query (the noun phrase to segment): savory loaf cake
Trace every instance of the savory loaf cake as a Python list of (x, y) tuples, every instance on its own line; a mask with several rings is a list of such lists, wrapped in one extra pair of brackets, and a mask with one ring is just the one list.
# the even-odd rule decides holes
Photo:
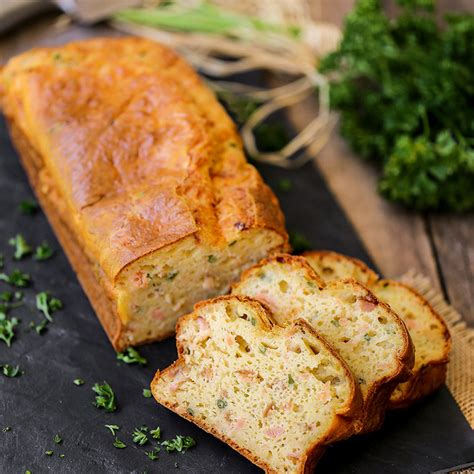
[(281, 255), (263, 261), (242, 274), (241, 281), (232, 287), (232, 293), (252, 297), (265, 304), (270, 308), (277, 323), (283, 325), (297, 318), (303, 318), (334, 347), (345, 360), (355, 376), (363, 396), (364, 408), (356, 424), (358, 432), (367, 432), (379, 428), (382, 423), (387, 403), (393, 390), (398, 383), (407, 379), (413, 364), (413, 352), (410, 339), (404, 324), (388, 306), (380, 302), (368, 289), (352, 279), (334, 281), (325, 285), (303, 258), (287, 255)]
[(332, 252), (318, 251), (311, 251), (304, 254), (308, 262), (319, 275), (327, 282), (335, 278), (347, 277), (352, 276), (368, 286), (373, 293), (382, 301), (388, 304), (405, 322), (415, 347), (415, 361), (412, 377), (406, 382), (399, 384), (394, 391), (390, 399), (390, 408), (406, 407), (421, 398), (431, 393), (442, 385), (445, 381), (451, 343), (449, 331), (444, 321), (424, 298), (411, 288), (401, 283), (391, 280), (379, 280), (379, 276), (359, 260)]
[(360, 395), (353, 377), (346, 364), (324, 340), (320, 338), (306, 322), (298, 319), (284, 328), (274, 325), (270, 313), (254, 300), (245, 297), (225, 296), (197, 304), (193, 313), (181, 318), (177, 325), (178, 361), (162, 372), (158, 371), (151, 385), (152, 393), (157, 401), (227, 443), (267, 472), (276, 474), (309, 472), (323, 452), (325, 445), (350, 436), (353, 431), (351, 419), (360, 411)]
[(33, 49), (10, 60), (0, 73), (0, 99), (12, 136), (32, 185), (114, 347), (119, 351), (128, 346), (165, 338), (173, 333), (177, 317), (192, 310), (194, 302), (226, 292), (230, 282), (237, 278), (242, 270), (267, 255), (288, 247), (283, 216), (275, 197), (254, 168), (246, 162), (236, 128), (213, 94), (190, 67), (171, 50), (152, 41), (135, 38), (99, 38), (58, 47)]

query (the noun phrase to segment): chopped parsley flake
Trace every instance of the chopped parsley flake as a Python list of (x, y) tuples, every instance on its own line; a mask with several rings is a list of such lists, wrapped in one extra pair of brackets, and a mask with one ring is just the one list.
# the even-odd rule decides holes
[(11, 427), (7, 426), (3, 428), (2, 427), (2, 431), (5, 433), (11, 431)]
[(234, 240), (230, 242), (228, 246), (230, 247), (234, 246), (237, 242), (237, 240)]
[(161, 436), (161, 431), (160, 427), (155, 428), (157, 429), (151, 430), (150, 429), (150, 434), (153, 438), (154, 439), (159, 440)]
[(174, 280), (174, 278), (178, 275), (179, 271), (172, 271), (168, 273), (165, 278), (166, 280), (170, 281)]
[(256, 324), (256, 319), (253, 317), (251, 317), (250, 320), (252, 325), (255, 326)]
[(17, 287), (22, 288), (28, 286), (30, 280), (30, 276), (24, 273), (17, 269), (15, 269), (9, 276), (4, 273), (0, 273), (0, 281), (4, 281), (9, 284)]
[(21, 234), (17, 234), (16, 237), (10, 239), (9, 244), (15, 248), (15, 250), (13, 258), (16, 260), (20, 260), (31, 253), (32, 249), (27, 243), (23, 236)]
[(288, 374), (288, 384), (290, 385), (294, 385), (295, 383), (295, 382), (292, 376), (290, 375), (292, 374)]
[(115, 395), (111, 387), (108, 383), (104, 381), (102, 385), (95, 383), (92, 388), (93, 392), (97, 394), (96, 395), (94, 405), (98, 408), (104, 408), (106, 412), (113, 412), (117, 409)]
[(53, 321), (51, 314), (56, 311), (62, 308), (62, 303), (59, 299), (52, 297), (46, 292), (41, 292), (36, 295), (36, 305), (37, 309), (41, 311), (49, 322)]
[(40, 246), (36, 247), (35, 253), (33, 257), (35, 260), (40, 261), (44, 261), (52, 257), (54, 253), (54, 252), (45, 241)]
[(224, 409), (227, 405), (227, 401), (220, 399), (218, 399), (217, 402), (217, 407), (221, 409)]
[(21, 202), (19, 207), (22, 214), (27, 215), (31, 215), (29, 216), (36, 214), (39, 208), (39, 207), (36, 201), (32, 200), (25, 200)]
[(187, 411), (188, 414), (192, 416), (194, 416), (195, 413), (193, 409), (192, 408), (188, 408)]
[(58, 434), (57, 433), (54, 437), (54, 442), (59, 445), (60, 444), (61, 444), (63, 440), (62, 439), (60, 435)]
[(79, 378), (75, 379), (74, 378), (73, 382), (76, 386), (80, 386), (84, 384), (86, 382), (83, 379)]
[(339, 320), (335, 319), (333, 319), (331, 320), (331, 324), (332, 324), (337, 327), (340, 327), (340, 323)]
[(155, 461), (157, 458), (158, 460), (158, 453), (160, 452), (160, 448), (159, 447), (155, 447), (154, 449), (148, 452), (145, 451), (145, 453), (150, 460)]
[(129, 347), (123, 352), (117, 353), (117, 359), (128, 364), (138, 363), (138, 364), (142, 365), (146, 365), (147, 363), (147, 359), (141, 356), (139, 352), (135, 349), (133, 347)]
[(5, 313), (0, 310), (0, 340), (4, 341), (9, 348), (13, 339), (15, 335), (14, 329), (19, 323), (17, 318), (7, 318)]
[(293, 185), (292, 181), (288, 178), (282, 178), (277, 182), (277, 186), (280, 191), (284, 192), (288, 192), (292, 190), (293, 186)]
[(312, 247), (312, 245), (308, 238), (301, 232), (289, 232), (290, 244), (296, 254), (297, 253), (307, 250), (310, 250)]
[(267, 349), (264, 345), (260, 344), (258, 348), (259, 349), (259, 353), (260, 351), (263, 355), (265, 353)]
[(124, 443), (116, 437), (113, 443), (113, 446), (119, 449), (123, 449), (127, 447), (125, 443)]
[(161, 443), (165, 448), (167, 452), (171, 452), (175, 451), (184, 453), (187, 450), (196, 445), (195, 441), (192, 437), (188, 436), (177, 435), (175, 439), (167, 440)]
[(367, 333), (365, 334), (364, 335), (364, 339), (368, 342), (370, 342), (371, 338), (371, 335), (370, 337)]
[(208, 261), (209, 263), (213, 263), (217, 262), (218, 259), (217, 258), (215, 255), (209, 255), (208, 257)]
[(110, 430), (113, 436), (115, 436), (116, 432), (121, 428), (117, 425), (105, 425), (106, 428)]
[(21, 371), (19, 366), (12, 366), (8, 364), (4, 364), (0, 366), (3, 375), (11, 378), (19, 376), (23, 374), (23, 371)]
[(46, 451), (45, 450), (45, 455), (50, 456), (52, 456), (54, 453), (54, 451), (50, 450)]
[(34, 328), (37, 334), (40, 335), (47, 329), (47, 324), (48, 326), (49, 322), (47, 319), (43, 319), (41, 322), (36, 325), (32, 322), (32, 326), (30, 327)]
[(148, 441), (148, 438), (146, 434), (140, 428), (136, 428), (133, 433), (132, 438), (133, 442), (141, 446), (145, 445)]
[(151, 398), (152, 396), (151, 390), (147, 388), (144, 388), (143, 391), (143, 397), (147, 398)]
[(4, 302), (10, 302), (13, 298), (13, 293), (8, 291), (3, 291), (5, 292), (0, 293), (0, 300)]

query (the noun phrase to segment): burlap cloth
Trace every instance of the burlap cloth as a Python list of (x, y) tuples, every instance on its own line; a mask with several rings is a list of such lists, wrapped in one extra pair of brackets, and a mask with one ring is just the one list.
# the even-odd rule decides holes
[(433, 288), (428, 278), (414, 272), (410, 271), (398, 279), (404, 283), (412, 287), (423, 296), (444, 319), (448, 325), (452, 338), (452, 350), (447, 375), (447, 385), (450, 391), (470, 425), (474, 430), (474, 329), (468, 327), (458, 312), (445, 301), (441, 293)]

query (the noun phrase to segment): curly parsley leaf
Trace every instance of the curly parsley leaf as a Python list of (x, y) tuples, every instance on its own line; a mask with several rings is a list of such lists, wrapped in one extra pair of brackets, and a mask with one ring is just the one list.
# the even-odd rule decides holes
[(108, 383), (104, 381), (102, 385), (95, 383), (92, 388), (93, 392), (97, 394), (96, 395), (94, 405), (98, 408), (103, 408), (107, 412), (114, 412), (117, 408), (115, 395), (111, 387)]
[(15, 237), (10, 239), (9, 244), (15, 248), (14, 256), (12, 257), (16, 260), (22, 260), (27, 255), (31, 254), (32, 250), (31, 246), (29, 246), (24, 238), (21, 234), (17, 234)]
[(53, 321), (51, 314), (63, 307), (62, 303), (59, 299), (52, 297), (46, 292), (41, 292), (36, 295), (36, 305), (37, 309), (43, 313), (45, 317), (49, 322)]
[(474, 208), (474, 139), (472, 125), (474, 121), (474, 87), (474, 14), (464, 13), (447, 15), (445, 27), (439, 27), (433, 2), (429, 0), (399, 0), (400, 14), (389, 21), (379, 0), (359, 0), (353, 10), (346, 18), (343, 38), (338, 50), (325, 57), (321, 63), (321, 71), (329, 74), (331, 82), (331, 104), (341, 112), (341, 132), (358, 154), (379, 163), (383, 173), (378, 188), (384, 196), (393, 201), (418, 210), (443, 210), (465, 211)]
[(24, 273), (17, 269), (16, 269), (9, 275), (4, 273), (0, 273), (0, 281), (3, 281), (13, 286), (21, 288), (28, 286), (30, 282), (30, 277), (28, 274)]
[(39, 209), (38, 203), (36, 201), (32, 200), (25, 200), (21, 202), (19, 207), (22, 214), (31, 216), (37, 213)]
[(184, 452), (196, 445), (195, 441), (192, 437), (188, 436), (177, 435), (174, 439), (163, 441), (160, 445), (164, 446), (167, 452), (171, 452), (175, 451), (180, 452)]
[(4, 365), (0, 365), (0, 367), (4, 376), (12, 378), (15, 377), (22, 375), (24, 373), (17, 364), (17, 366), (12, 366), (8, 364), (2, 364)]
[(147, 363), (147, 359), (141, 356), (139, 352), (135, 349), (133, 347), (129, 347), (123, 352), (117, 353), (117, 359), (128, 364), (131, 364), (136, 363), (142, 365), (146, 365)]
[(36, 249), (33, 258), (38, 261), (43, 261), (47, 260), (53, 256), (54, 252), (45, 241), (40, 246), (36, 247)]

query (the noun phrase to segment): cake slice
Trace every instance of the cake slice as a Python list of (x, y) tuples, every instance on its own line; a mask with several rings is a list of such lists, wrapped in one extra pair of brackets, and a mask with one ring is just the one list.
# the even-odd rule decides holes
[(304, 258), (287, 255), (281, 255), (263, 261), (245, 272), (239, 283), (233, 286), (232, 293), (252, 297), (267, 305), (271, 309), (278, 324), (285, 325), (298, 318), (303, 318), (335, 348), (348, 364), (356, 378), (363, 396), (364, 407), (360, 417), (356, 422), (357, 432), (368, 432), (379, 428), (383, 421), (386, 405), (395, 386), (409, 377), (413, 359), (412, 345), (405, 325), (387, 305), (381, 302), (364, 286), (352, 279), (334, 281), (325, 285), (308, 264)]
[(177, 344), (179, 359), (162, 372), (158, 371), (151, 385), (152, 393), (158, 402), (222, 440), (269, 473), (298, 473), (309, 472), (323, 452), (327, 444), (350, 436), (353, 432), (352, 419), (358, 416), (361, 406), (360, 394), (352, 374), (346, 364), (337, 354), (305, 321), (297, 320), (284, 328), (274, 325), (270, 313), (255, 300), (236, 296), (225, 296), (197, 304), (194, 312), (181, 318), (177, 325)]
[(390, 408), (399, 408), (407, 406), (431, 393), (442, 385), (445, 381), (451, 343), (449, 331), (446, 324), (441, 317), (422, 296), (408, 286), (393, 280), (380, 280), (378, 275), (359, 260), (332, 252), (312, 251), (304, 254), (308, 262), (319, 275), (327, 282), (335, 278), (353, 277), (366, 284), (378, 298), (388, 304), (404, 321), (408, 329), (415, 347), (415, 363), (413, 369), (413, 376), (406, 382), (398, 385), (391, 396), (390, 403)]

